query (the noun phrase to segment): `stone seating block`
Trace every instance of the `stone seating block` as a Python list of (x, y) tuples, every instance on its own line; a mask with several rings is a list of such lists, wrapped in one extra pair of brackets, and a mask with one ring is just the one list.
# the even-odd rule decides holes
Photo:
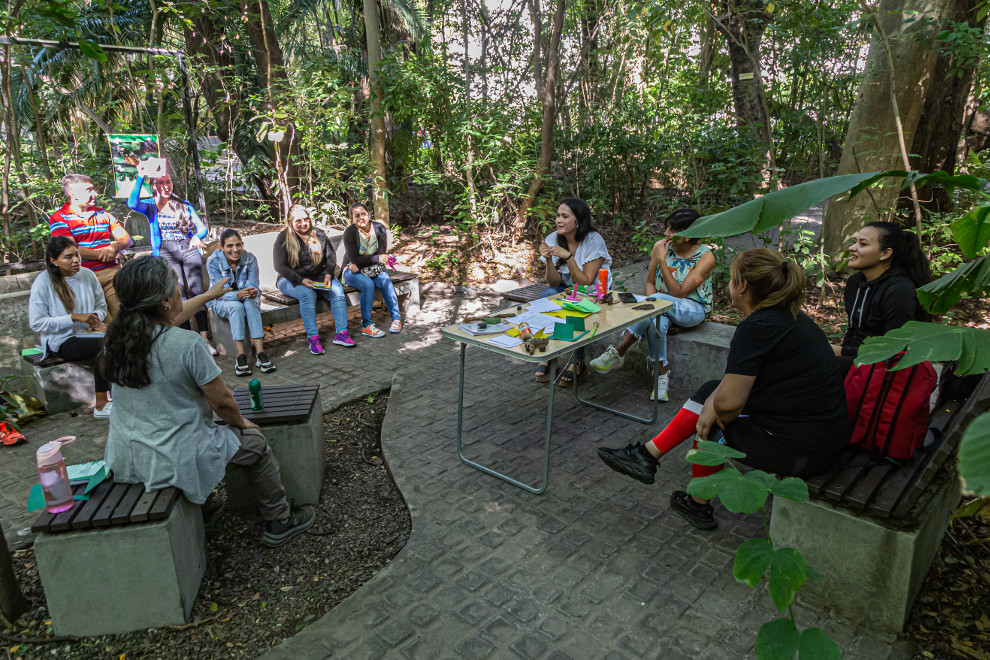
[(57, 634), (79, 636), (116, 634), (168, 625), (183, 625), (189, 617), (206, 567), (205, 536), (200, 507), (180, 496), (168, 518), (154, 522), (39, 535), (34, 544), (34, 551), (45, 595)]
[[(725, 368), (730, 342), (735, 330), (734, 326), (707, 321), (693, 328), (680, 328), (677, 333), (668, 335), (668, 367), (671, 374), (672, 386), (676, 385), (678, 390), (693, 392), (709, 380), (721, 380), (725, 373)], [(636, 344), (626, 353), (624, 369), (631, 368), (648, 382), (652, 374), (652, 366), (647, 363), (648, 347), (645, 338)], [(613, 335), (608, 338), (609, 343), (618, 344), (620, 336)]]

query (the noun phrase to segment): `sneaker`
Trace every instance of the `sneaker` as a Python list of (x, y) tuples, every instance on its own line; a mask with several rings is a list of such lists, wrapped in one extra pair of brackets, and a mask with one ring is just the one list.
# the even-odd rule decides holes
[(401, 332), (403, 325), (401, 320), (393, 320), (388, 331), (394, 334), (397, 334)]
[(223, 514), (225, 510), (225, 504), (212, 492), (202, 506), (201, 511), (205, 531), (211, 531), (216, 523)]
[(259, 352), (256, 357), (256, 366), (264, 373), (274, 372), (276, 369), (275, 365), (270, 360), (265, 352)]
[(101, 410), (95, 407), (93, 409), (93, 416), (98, 419), (109, 419), (111, 414), (112, 406), (112, 402), (108, 401)]
[(642, 443), (637, 442), (620, 449), (601, 447), (597, 450), (599, 458), (612, 469), (647, 484), (653, 484), (655, 480), (655, 474), (659, 464), (659, 460), (653, 457)]
[(246, 354), (241, 354), (236, 357), (235, 371), (235, 375), (240, 376), (246, 376), (251, 374), (251, 371)]
[(218, 355), (218, 351), (213, 345), (208, 342), (207, 342), (211, 355), (212, 356), (216, 357)]
[(317, 334), (313, 336), (309, 337), (309, 347), (312, 354), (316, 355), (320, 355), (324, 354), (324, 350)]
[(268, 547), (278, 547), (311, 527), (315, 521), (315, 510), (309, 506), (303, 507), (293, 507), (289, 518), (283, 521), (269, 521), (264, 524), (266, 528), (262, 538), (262, 543)]
[(611, 345), (600, 356), (590, 361), (589, 365), (599, 372), (606, 373), (616, 368), (621, 368), (624, 363), (624, 357), (620, 355), (615, 347)]
[(385, 336), (387, 334), (385, 332), (379, 329), (373, 324), (370, 324), (362, 329), (362, 335), (367, 336), (374, 338), (380, 338)]
[(713, 530), (717, 528), (717, 523), (714, 518), (713, 513), (713, 507), (708, 503), (702, 504), (697, 502), (684, 491), (676, 491), (671, 494), (670, 502), (672, 509), (682, 517), (697, 528), (704, 530)]
[(347, 347), (352, 347), (356, 345), (354, 341), (346, 330), (336, 334), (333, 340), (333, 344), (339, 345)]
[(650, 398), (651, 401), (655, 400), (659, 394), (659, 401), (664, 402), (668, 402), (668, 393), (670, 378), (670, 372), (659, 375), (657, 386), (651, 393)]

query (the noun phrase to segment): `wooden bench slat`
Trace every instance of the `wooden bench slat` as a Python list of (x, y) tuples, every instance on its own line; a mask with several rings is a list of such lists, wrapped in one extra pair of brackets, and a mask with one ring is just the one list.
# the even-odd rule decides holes
[(510, 301), (523, 303), (530, 302), (539, 298), (542, 291), (546, 289), (549, 285), (539, 283), (508, 291), (502, 294), (501, 297)]
[(846, 495), (846, 500), (854, 509), (864, 510), (873, 498), (886, 484), (886, 480), (895, 466), (887, 461), (869, 468), (866, 472), (852, 487)]
[(129, 523), (132, 511), (139, 500), (144, 493), (144, 486), (141, 484), (129, 484), (125, 494), (111, 515), (110, 520), (110, 525), (120, 525)]
[[(32, 524), (31, 530), (35, 533), (51, 532), (51, 525), (60, 514), (53, 514), (44, 509), (41, 514)], [(73, 495), (83, 494), (86, 484), (79, 484), (72, 487)], [(80, 505), (83, 503), (78, 501), (75, 504)]]
[(172, 509), (180, 494), (178, 489), (170, 487), (159, 491), (159, 495), (151, 508), (149, 515), (149, 520), (159, 520), (167, 518), (171, 513)]
[(825, 488), (824, 494), (827, 499), (834, 501), (839, 501), (843, 500), (846, 494), (857, 481), (864, 476), (870, 468), (866, 457), (854, 456), (835, 476)]
[(89, 529), (92, 525), (91, 521), (106, 497), (115, 485), (111, 480), (105, 480), (96, 486), (89, 494), (89, 498), (73, 520), (71, 526), (71, 530)]
[(91, 523), (94, 528), (106, 527), (110, 526), (110, 519), (114, 510), (124, 496), (129, 490), (129, 484), (116, 484), (114, 488), (107, 494), (98, 510), (92, 518)]
[[(49, 526), (49, 530), (51, 533), (65, 531), (71, 529), (73, 519), (87, 502), (81, 500), (77, 500), (71, 509), (56, 515)], [(74, 494), (81, 494), (85, 489), (85, 485), (80, 485), (77, 490), (74, 488)]]
[(151, 508), (161, 491), (150, 491), (143, 494), (133, 508), (131, 515), (131, 522), (143, 522), (149, 520), (149, 513)]
[(849, 448), (840, 457), (835, 466), (826, 474), (811, 478), (807, 480), (809, 491), (812, 495), (821, 495), (825, 490), (831, 481), (852, 459), (857, 453), (855, 449)]

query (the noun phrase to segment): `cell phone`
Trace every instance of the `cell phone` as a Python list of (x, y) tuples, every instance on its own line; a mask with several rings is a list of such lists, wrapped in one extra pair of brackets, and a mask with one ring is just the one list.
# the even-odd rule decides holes
[(636, 298), (632, 293), (624, 292), (618, 292), (619, 299), (623, 303), (633, 303), (637, 302)]

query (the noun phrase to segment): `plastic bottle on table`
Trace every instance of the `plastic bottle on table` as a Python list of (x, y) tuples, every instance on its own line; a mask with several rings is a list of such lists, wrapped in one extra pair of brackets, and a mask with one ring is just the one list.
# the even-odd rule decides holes
[(47, 511), (51, 513), (59, 513), (70, 509), (74, 502), (65, 462), (60, 450), (63, 445), (74, 441), (76, 436), (66, 436), (45, 444), (36, 451), (37, 466)]

